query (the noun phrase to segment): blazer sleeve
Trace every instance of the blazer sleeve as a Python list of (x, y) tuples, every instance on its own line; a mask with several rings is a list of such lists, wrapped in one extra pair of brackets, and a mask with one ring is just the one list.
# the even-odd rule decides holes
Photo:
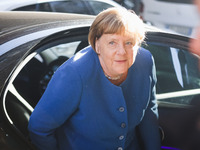
[(49, 83), (47, 88), (45, 92), (31, 115), (28, 128), (29, 130), (31, 140), (34, 145), (40, 150), (57, 150), (57, 142), (55, 137), (55, 133), (56, 129), (57, 128), (63, 124), (70, 116), (74, 112), (75, 112), (79, 105), (81, 95), (82, 87), (81, 79), (80, 77), (73, 68), (69, 66), (65, 66), (63, 67), (61, 66), (56, 72)]
[(152, 59), (152, 64), (150, 74), (151, 83), (150, 100), (147, 108), (144, 115), (143, 119), (139, 125), (139, 130), (142, 142), (144, 150), (160, 150), (161, 148), (161, 140), (159, 132), (158, 117), (158, 107), (156, 97), (156, 87), (155, 89), (157, 79), (156, 78), (156, 71), (153, 56)]

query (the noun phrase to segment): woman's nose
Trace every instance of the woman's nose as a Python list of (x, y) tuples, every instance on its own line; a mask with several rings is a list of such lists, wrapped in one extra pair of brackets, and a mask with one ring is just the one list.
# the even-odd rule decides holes
[(126, 54), (126, 51), (124, 45), (122, 45), (122, 44), (118, 46), (117, 53), (118, 54), (122, 55)]

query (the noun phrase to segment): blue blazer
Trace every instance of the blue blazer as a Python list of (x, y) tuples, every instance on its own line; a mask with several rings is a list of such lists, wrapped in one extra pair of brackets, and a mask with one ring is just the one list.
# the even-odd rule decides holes
[(158, 127), (158, 114), (155, 94), (155, 87), (156, 79), (154, 62), (150, 53), (150, 52), (140, 48), (137, 55), (135, 62), (129, 69), (127, 79), (119, 86), (112, 84), (105, 76), (102, 69), (97, 55), (91, 47), (89, 46), (78, 53), (67, 61), (58, 69), (52, 78), (46, 90), (41, 99), (35, 108), (30, 118), (29, 125), (30, 137), (34, 145), (40, 150), (143, 150), (160, 150), (160, 139)]

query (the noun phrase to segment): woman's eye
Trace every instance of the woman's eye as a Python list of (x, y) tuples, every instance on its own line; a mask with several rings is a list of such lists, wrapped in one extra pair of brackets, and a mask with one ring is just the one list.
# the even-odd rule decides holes
[(132, 45), (132, 42), (126, 42), (126, 45)]
[(112, 41), (108, 43), (111, 45), (114, 45), (115, 43), (116, 42)]

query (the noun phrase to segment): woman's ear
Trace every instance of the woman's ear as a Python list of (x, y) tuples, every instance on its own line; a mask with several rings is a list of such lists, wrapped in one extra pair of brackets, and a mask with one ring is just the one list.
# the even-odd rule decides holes
[(97, 39), (96, 38), (95, 47), (96, 52), (99, 56), (100, 52), (100, 49), (99, 40)]

